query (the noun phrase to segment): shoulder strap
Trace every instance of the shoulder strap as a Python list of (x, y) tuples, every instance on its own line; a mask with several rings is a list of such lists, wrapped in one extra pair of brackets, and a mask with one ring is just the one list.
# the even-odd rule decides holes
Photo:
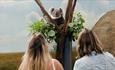
[(52, 62), (53, 70), (57, 70), (55, 68), (54, 61), (52, 58)]

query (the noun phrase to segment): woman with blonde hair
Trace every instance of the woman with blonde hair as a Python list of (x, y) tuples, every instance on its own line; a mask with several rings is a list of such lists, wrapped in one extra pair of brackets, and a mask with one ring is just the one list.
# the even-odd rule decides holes
[(56, 59), (52, 59), (52, 58), (49, 53), (48, 51), (48, 47), (45, 40), (44, 36), (41, 34), (40, 34), (36, 36), (35, 34), (29, 44), (28, 48), (25, 54), (24, 54), (22, 62), (18, 70), (63, 70), (63, 68), (61, 64)]
[(78, 38), (77, 54), (77, 59), (74, 65), (74, 66), (73, 70), (115, 70), (115, 57), (111, 54), (107, 52), (104, 52), (101, 47), (102, 47), (102, 45), (96, 36), (94, 32), (85, 28), (80, 34), (80, 36)]

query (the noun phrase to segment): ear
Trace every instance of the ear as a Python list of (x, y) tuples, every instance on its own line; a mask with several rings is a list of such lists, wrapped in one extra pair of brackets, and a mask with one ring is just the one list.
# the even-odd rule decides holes
[(51, 8), (51, 14), (54, 10), (54, 8)]
[(63, 11), (60, 7), (59, 9), (61, 14), (63, 15)]

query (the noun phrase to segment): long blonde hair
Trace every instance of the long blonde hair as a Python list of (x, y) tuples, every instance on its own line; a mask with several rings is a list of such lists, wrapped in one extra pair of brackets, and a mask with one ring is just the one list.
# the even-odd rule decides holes
[(48, 65), (48, 61), (51, 59), (50, 55), (48, 51), (48, 46), (46, 44), (44, 36), (41, 34), (37, 36), (35, 36), (33, 37), (29, 44), (29, 46), (25, 54), (24, 54), (22, 62), (19, 68), (19, 70), (47, 70)]

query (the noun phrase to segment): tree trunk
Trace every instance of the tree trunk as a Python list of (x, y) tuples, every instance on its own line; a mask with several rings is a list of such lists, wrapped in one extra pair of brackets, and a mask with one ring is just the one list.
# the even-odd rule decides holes
[(56, 39), (57, 46), (56, 55), (56, 59), (58, 59), (62, 64), (64, 67), (64, 61), (63, 63), (64, 59), (63, 60), (64, 56), (63, 58), (64, 54), (63, 55), (64, 48), (64, 41), (65, 37), (63, 33), (57, 32), (59, 33), (55, 36), (57, 36)]
[(72, 42), (71, 35), (72, 34), (68, 33), (67, 34), (65, 37), (63, 33), (60, 34), (60, 32), (57, 38), (56, 36), (57, 40), (57, 46), (56, 55), (56, 59), (58, 59), (62, 64), (64, 68), (64, 70), (72, 70), (72, 55), (71, 57), (72, 49)]
[(72, 70), (72, 38), (70, 37), (72, 37), (70, 33), (69, 32), (65, 38), (64, 43), (64, 54), (63, 52), (64, 56), (64, 70)]

